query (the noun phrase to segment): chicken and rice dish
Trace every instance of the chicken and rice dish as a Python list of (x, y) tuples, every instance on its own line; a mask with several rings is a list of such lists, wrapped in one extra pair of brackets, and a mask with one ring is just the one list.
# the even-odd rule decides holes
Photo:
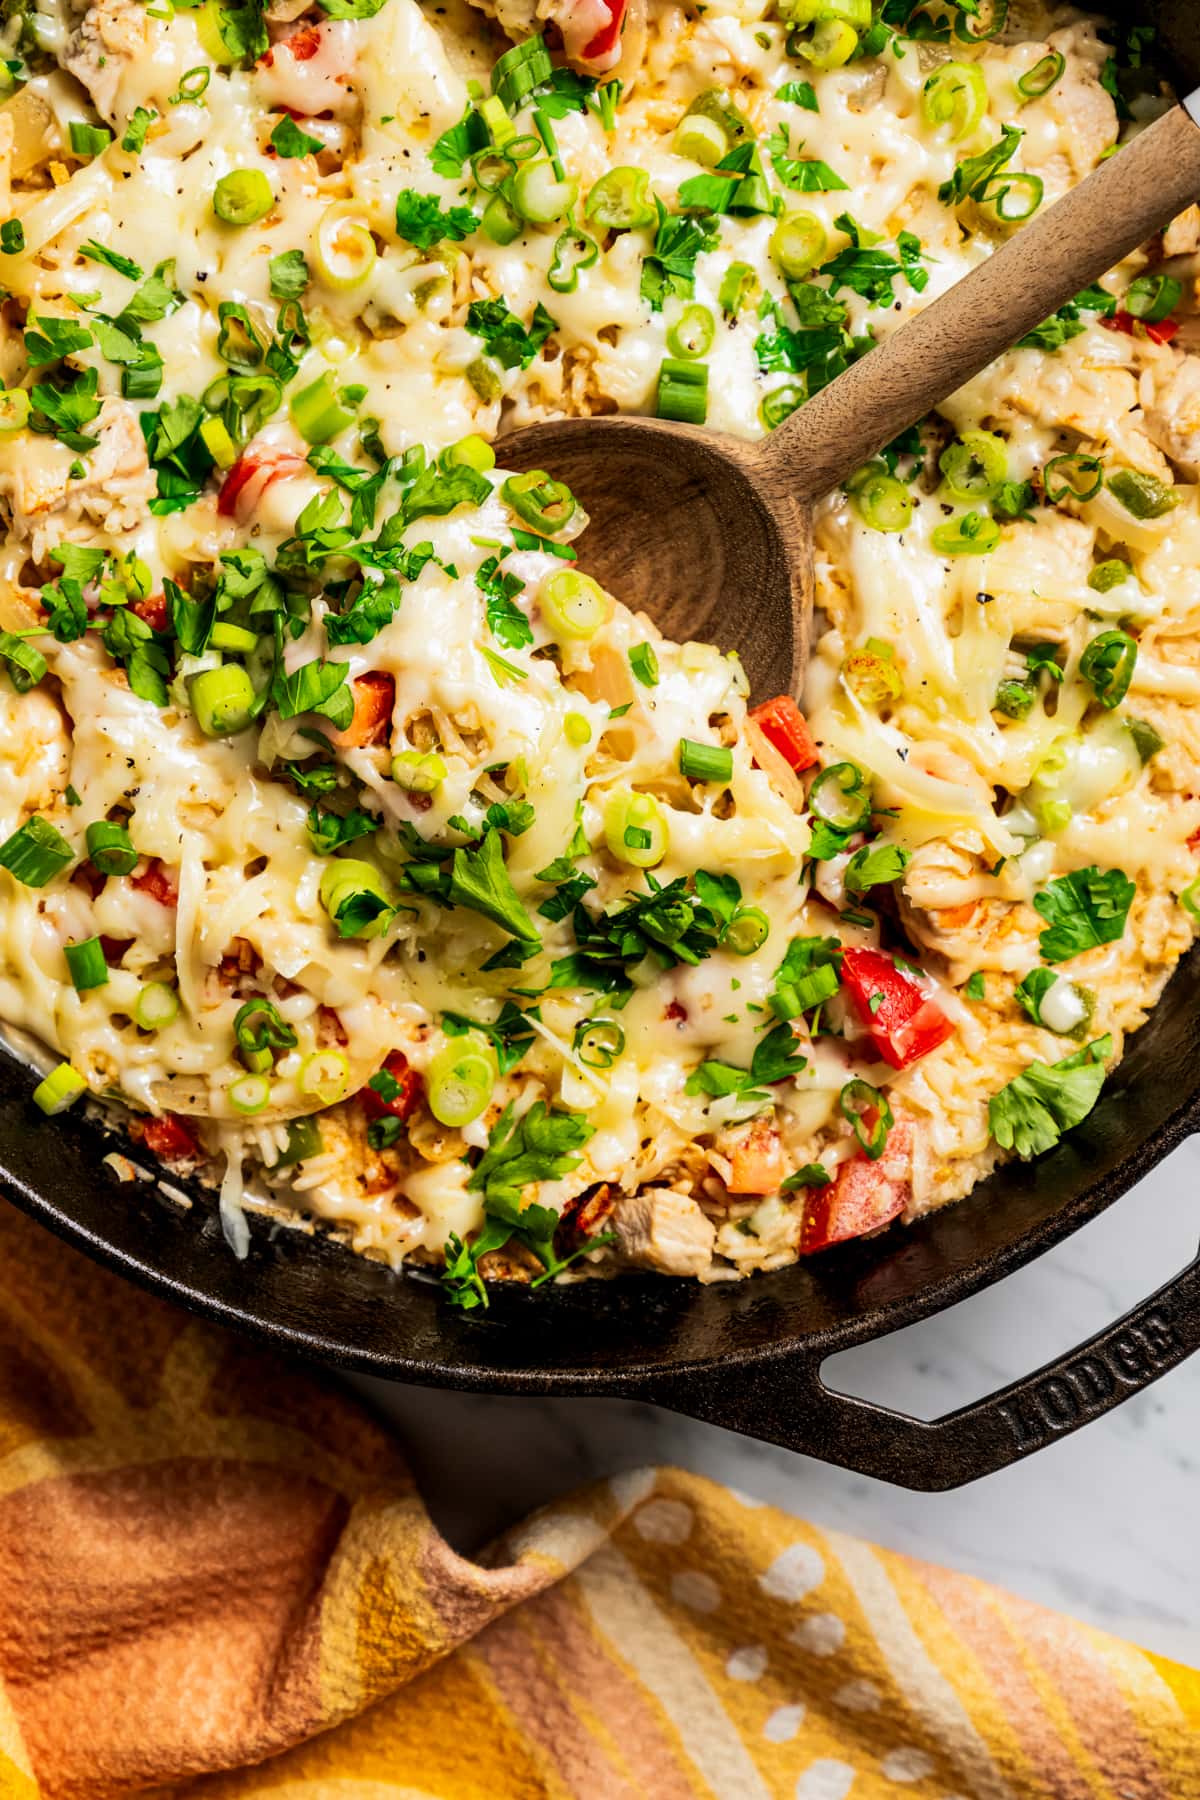
[(803, 695), (752, 697), (737, 659), (699, 642), (670, 643), (587, 574), (586, 503), (550, 471), (507, 473), (492, 446), (506, 431), (563, 414), (648, 413), (752, 437), (770, 430), (1166, 109), (1148, 34), (1037, 0), (487, 0), (270, 0), (5, 0), (0, 104), (3, 581), (0, 585), (0, 1021), (49, 1050), (36, 1098), (46, 1114), (92, 1096), (135, 1140), (117, 1171), (194, 1173), (217, 1190), (227, 1237), (245, 1254), (251, 1212), (334, 1228), (359, 1253), (438, 1274), (452, 1303), (486, 1304), (489, 1279), (529, 1282), (642, 1268), (709, 1281), (771, 1270), (961, 1198), (1002, 1158), (1040, 1155), (1086, 1116), (1200, 924), (1200, 215), (1194, 210), (1030, 335), (822, 504), (816, 518), (818, 629)]

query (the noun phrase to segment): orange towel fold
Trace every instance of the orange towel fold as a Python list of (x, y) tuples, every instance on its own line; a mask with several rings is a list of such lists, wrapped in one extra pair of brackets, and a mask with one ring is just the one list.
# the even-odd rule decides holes
[(454, 1553), (431, 1524), (396, 1443), (338, 1390), (124, 1286), (7, 1208), (0, 1208), (0, 1779), (5, 1796), (92, 1797), (151, 1788), (175, 1797), (272, 1795), (277, 1800), (748, 1800), (1200, 1800), (1200, 1675), (966, 1578), (798, 1521), (675, 1469), (621, 1473), (537, 1514), (474, 1563)]

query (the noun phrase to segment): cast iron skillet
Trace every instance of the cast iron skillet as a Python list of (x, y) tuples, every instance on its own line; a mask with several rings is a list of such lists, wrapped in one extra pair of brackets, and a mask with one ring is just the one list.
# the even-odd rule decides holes
[[(1101, 1213), (1200, 1126), (1200, 955), (1197, 949), (1182, 966), (1147, 1028), (1138, 1035), (1092, 1116), (1049, 1155), (1030, 1165), (1006, 1165), (961, 1203), (918, 1223), (746, 1282), (711, 1286), (648, 1277), (495, 1295), (489, 1311), (463, 1314), (444, 1305), (434, 1281), (397, 1276), (302, 1232), (257, 1224), (248, 1258), (238, 1262), (225, 1244), (210, 1197), (199, 1192), (190, 1211), (167, 1199), (152, 1181), (121, 1185), (100, 1162), (114, 1139), (81, 1115), (68, 1114), (51, 1125), (30, 1106), (31, 1077), (13, 1061), (0, 1056), (0, 1192), (94, 1258), (177, 1303), (312, 1360), (420, 1384), (513, 1394), (618, 1395), (644, 1399), (910, 1488), (946, 1490), (1002, 1468), (1114, 1407), (1200, 1348), (1200, 1258), (1146, 1302), (1075, 1351), (971, 1407), (927, 1423), (833, 1392), (819, 1378), (826, 1357), (930, 1315), (1014, 1271)], [(1108, 9), (1159, 24), (1181, 93), (1200, 80), (1200, 24), (1193, 0)]]

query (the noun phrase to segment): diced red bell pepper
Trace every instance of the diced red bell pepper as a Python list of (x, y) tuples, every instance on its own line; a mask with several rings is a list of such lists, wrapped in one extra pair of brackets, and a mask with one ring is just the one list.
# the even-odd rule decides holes
[(132, 877), (132, 885), (139, 890), (147, 893), (165, 907), (174, 908), (178, 905), (178, 889), (174, 879), (167, 871), (160, 860), (152, 859), (145, 871)]
[(387, 737), (395, 704), (395, 682), (393, 676), (380, 671), (369, 671), (353, 680), (354, 714), (349, 725), (342, 730), (330, 734), (332, 743), (342, 748), (363, 747)]
[(288, 38), (265, 52), (259, 60), (261, 66), (273, 67), (275, 49), (283, 49), (298, 63), (312, 59), (320, 50), (322, 41), (320, 29), (317, 25), (308, 25), (302, 27)]
[(1113, 317), (1102, 319), (1101, 324), (1107, 329), (1133, 337), (1144, 336), (1152, 342), (1159, 345), (1170, 344), (1181, 329), (1181, 321), (1170, 317), (1155, 323), (1136, 318), (1125, 310), (1119, 310)]
[(778, 1131), (768, 1119), (762, 1117), (754, 1122), (749, 1133), (734, 1149), (731, 1155), (732, 1171), (726, 1186), (731, 1194), (762, 1195), (774, 1193), (780, 1186), (788, 1171)]
[(626, 7), (626, 0), (603, 0), (609, 14), (608, 22), (600, 28), (583, 49), (582, 61), (597, 61), (610, 55), (617, 45), (620, 38)]
[(256, 477), (262, 477), (261, 484), (254, 497), (256, 501), (274, 480), (288, 477), (306, 470), (308, 466), (300, 456), (289, 450), (251, 444), (241, 454), (225, 476), (217, 499), (217, 512), (225, 517), (240, 516), (239, 500), (243, 500), (242, 512), (252, 496), (245, 492)]
[(749, 715), (772, 745), (795, 771), (807, 770), (819, 761), (818, 750), (806, 720), (794, 701), (789, 696), (779, 696), (753, 709)]
[(368, 1083), (358, 1093), (367, 1117), (375, 1119), (385, 1116), (393, 1116), (403, 1121), (409, 1118), (422, 1097), (424, 1086), (421, 1075), (410, 1067), (401, 1051), (392, 1051), (385, 1059), (380, 1072), (389, 1075), (401, 1090), (393, 1098), (387, 1099)]
[(953, 1036), (954, 1025), (934, 1002), (926, 998), (918, 986), (896, 968), (892, 958), (879, 950), (847, 949), (842, 958), (842, 982), (853, 1002), (858, 1015), (881, 1058), (897, 1070), (905, 1069)]
[(151, 1118), (142, 1122), (140, 1134), (142, 1142), (151, 1154), (163, 1160), (177, 1160), (196, 1157), (199, 1153), (197, 1143), (190, 1130), (177, 1115), (167, 1113), (162, 1118)]
[(161, 633), (166, 631), (168, 622), (168, 612), (165, 593), (159, 592), (142, 599), (133, 601), (129, 605), (129, 611), (137, 616), (154, 631)]
[(863, 1151), (841, 1165), (833, 1182), (823, 1189), (810, 1191), (801, 1233), (800, 1254), (809, 1255), (879, 1230), (903, 1213), (911, 1197), (912, 1126), (903, 1120), (892, 1127), (882, 1159), (872, 1162)]

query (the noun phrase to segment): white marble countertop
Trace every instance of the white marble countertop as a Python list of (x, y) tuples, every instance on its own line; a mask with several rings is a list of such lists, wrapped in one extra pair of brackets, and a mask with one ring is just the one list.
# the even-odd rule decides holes
[[(402, 1431), (436, 1520), (458, 1546), (469, 1551), (525, 1511), (587, 1479), (643, 1463), (672, 1462), (709, 1475), (794, 1513), (972, 1573), (1200, 1667), (1200, 1356), (1104, 1418), (1006, 1471), (945, 1495), (916, 1495), (635, 1402), (516, 1399), (442, 1393), (365, 1380), (354, 1383)], [(1156, 1175), (1055, 1252), (990, 1290), (930, 1321), (825, 1364), (827, 1383), (933, 1418), (1007, 1383), (1083, 1340), (1150, 1293), (1191, 1259), (1198, 1243), (1199, 1139), (1184, 1146)]]

